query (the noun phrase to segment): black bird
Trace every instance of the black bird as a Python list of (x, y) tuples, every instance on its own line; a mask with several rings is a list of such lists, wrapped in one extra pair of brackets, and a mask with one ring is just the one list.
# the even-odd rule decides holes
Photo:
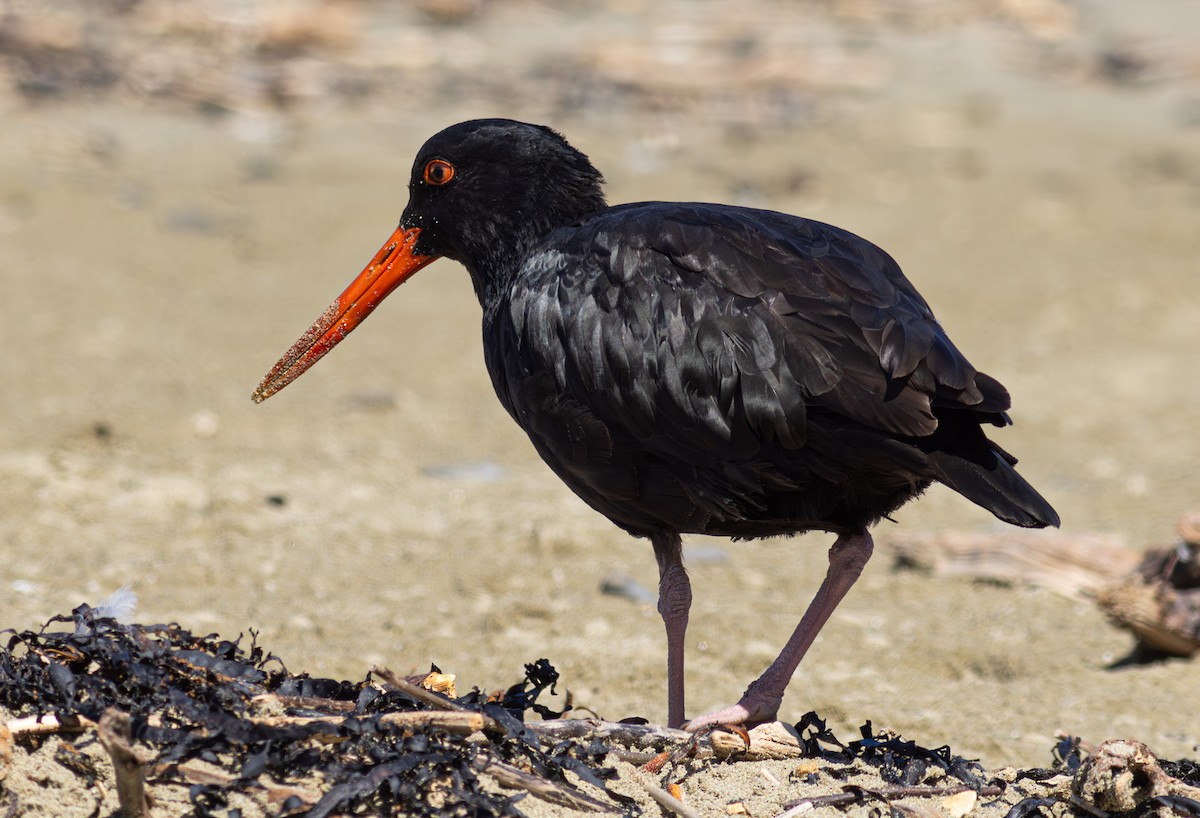
[(601, 188), (603, 178), (584, 155), (549, 128), (501, 119), (462, 122), (433, 136), (416, 155), (400, 225), (368, 266), (266, 376), (252, 397), (259, 403), (292, 381), (348, 334), (391, 291), (420, 268), (444, 255), (465, 265), (482, 306), (485, 361), (498, 397), (550, 468), (584, 501), (630, 534), (652, 541), (660, 573), (658, 607), (667, 628), (669, 724), (678, 727), (684, 720), (684, 637), (692, 591), (681, 558), (681, 534), (694, 533), (754, 539), (817, 530), (836, 533), (826, 578), (781, 654), (733, 705), (690, 721), (689, 729), (712, 723), (755, 723), (774, 718), (798, 663), (873, 552), (868, 528), (938, 481), (1015, 526), (1057, 526), (1058, 514), (1012, 467), (1016, 460), (984, 435), (982, 425), (1008, 426), (1009, 394), (999, 382), (973, 368), (944, 333), (927, 304), (887, 252), (838, 227), (772, 211), (706, 203), (645, 202), (608, 207)]

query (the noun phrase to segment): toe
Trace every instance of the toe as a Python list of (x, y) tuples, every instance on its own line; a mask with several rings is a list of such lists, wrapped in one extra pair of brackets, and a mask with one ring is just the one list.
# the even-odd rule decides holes
[(683, 728), (690, 732), (695, 732), (704, 727), (712, 725), (744, 725), (748, 727), (775, 720), (778, 708), (778, 702), (769, 702), (745, 696), (736, 704), (719, 709), (690, 720)]

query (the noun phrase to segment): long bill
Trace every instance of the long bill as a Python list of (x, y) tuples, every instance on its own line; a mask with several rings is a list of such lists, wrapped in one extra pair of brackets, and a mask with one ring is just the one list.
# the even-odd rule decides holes
[(262, 380), (252, 395), (253, 402), (260, 403), (286, 386), (301, 375), (340, 342), (364, 320), (388, 294), (419, 270), (439, 257), (435, 255), (419, 255), (413, 249), (420, 232), (419, 228), (404, 229), (401, 225), (392, 235), (372, 260), (337, 299), (288, 350)]

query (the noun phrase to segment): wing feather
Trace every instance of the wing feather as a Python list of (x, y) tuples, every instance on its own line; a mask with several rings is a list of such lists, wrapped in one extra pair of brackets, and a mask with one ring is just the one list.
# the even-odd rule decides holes
[(1001, 416), (1008, 404), (1003, 387), (975, 370), (950, 341), (923, 300), (890, 257), (874, 245), (837, 227), (773, 212), (712, 205), (648, 204), (617, 207), (596, 220), (547, 237), (546, 248), (527, 257), (509, 313), (529, 370), (550, 372), (561, 391), (582, 383), (586, 409), (607, 424), (619, 426), (647, 446), (687, 462), (709, 462), (714, 458), (749, 459), (767, 444), (798, 448), (805, 446), (808, 414), (815, 409), (836, 413), (853, 422), (901, 436), (924, 437), (936, 431), (933, 405), (971, 407)]

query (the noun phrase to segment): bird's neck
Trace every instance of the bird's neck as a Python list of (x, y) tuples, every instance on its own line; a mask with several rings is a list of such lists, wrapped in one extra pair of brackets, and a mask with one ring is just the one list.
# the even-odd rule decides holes
[(506, 301), (524, 257), (532, 243), (528, 246), (507, 248), (502, 252), (491, 252), (485, 258), (464, 260), (463, 263), (469, 274), (476, 294), (486, 316), (495, 311), (501, 302)]
[(604, 210), (608, 206), (598, 190), (594, 196), (574, 198), (571, 207), (543, 208), (541, 216), (523, 217), (518, 211), (516, 223), (488, 232), (461, 260), (469, 273), (477, 296), (486, 315), (507, 299), (526, 259), (531, 251), (557, 230), (577, 225)]

